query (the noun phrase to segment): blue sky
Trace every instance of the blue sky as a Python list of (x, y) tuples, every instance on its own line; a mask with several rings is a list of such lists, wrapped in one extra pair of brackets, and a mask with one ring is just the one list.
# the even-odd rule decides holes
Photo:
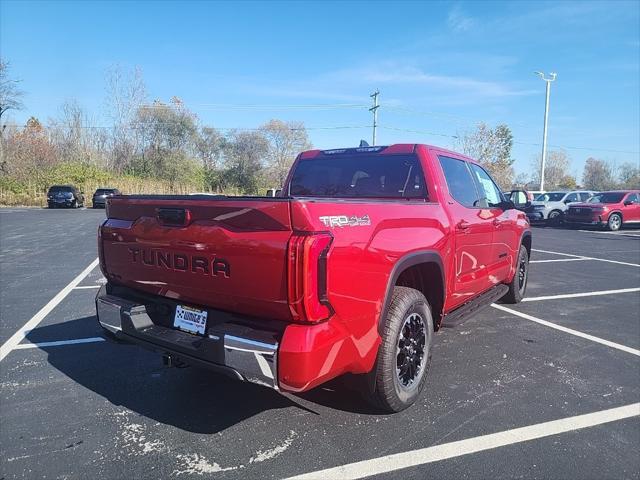
[[(91, 113), (97, 124), (104, 124), (105, 69), (114, 64), (142, 69), (150, 99), (168, 100), (175, 94), (206, 124), (221, 127), (255, 127), (271, 118), (305, 121), (313, 143), (321, 148), (355, 145), (362, 138), (371, 139), (371, 116), (365, 107), (321, 109), (290, 108), (285, 105), (336, 104), (369, 104), (369, 94), (377, 88), (381, 90), (378, 143), (419, 142), (455, 147), (455, 135), (471, 130), (479, 120), (492, 125), (505, 122), (512, 128), (516, 142), (513, 152), (517, 172), (530, 172), (532, 159), (539, 154), (544, 106), (544, 82), (533, 74), (533, 70), (556, 71), (559, 75), (552, 88), (549, 133), (549, 145), (566, 146), (572, 160), (572, 172), (580, 177), (585, 159), (592, 155), (619, 164), (626, 161), (638, 162), (640, 147), (640, 2), (373, 2), (192, 2), (16, 2), (0, 1), (0, 55), (12, 65), (13, 75), (22, 79), (26, 109), (12, 116), (20, 124), (32, 115), (44, 120), (56, 116), (63, 101), (74, 98)], [(263, 108), (227, 109), (215, 105), (224, 104), (271, 105)], [(315, 127), (364, 126), (350, 129), (315, 129)]]

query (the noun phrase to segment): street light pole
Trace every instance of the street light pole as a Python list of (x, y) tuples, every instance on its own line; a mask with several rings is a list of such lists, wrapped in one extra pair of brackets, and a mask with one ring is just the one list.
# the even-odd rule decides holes
[(555, 81), (557, 74), (552, 71), (547, 78), (543, 72), (534, 72), (546, 82), (546, 98), (545, 103), (544, 124), (543, 133), (542, 156), (540, 178), (540, 190), (544, 193), (544, 176), (546, 160), (547, 146), (547, 139), (548, 117), (550, 93), (551, 82)]

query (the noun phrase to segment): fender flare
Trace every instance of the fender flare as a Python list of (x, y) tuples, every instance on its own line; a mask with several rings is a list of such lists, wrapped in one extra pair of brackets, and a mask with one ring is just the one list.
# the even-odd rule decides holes
[(523, 245), (524, 243), (525, 238), (530, 238), (532, 242), (532, 234), (530, 230), (527, 230), (523, 232), (523, 233), (520, 240), (520, 245)]
[(624, 222), (624, 216), (621, 210), (613, 210), (609, 212), (608, 213), (606, 219), (607, 223), (612, 214), (618, 214), (623, 222)]
[(442, 279), (443, 297), (442, 302), (444, 307), (444, 298), (446, 294), (445, 274), (442, 259), (439, 253), (433, 250), (420, 250), (408, 254), (400, 258), (393, 266), (388, 279), (385, 295), (383, 307), (377, 322), (378, 332), (381, 337), (384, 331), (384, 327), (394, 287), (401, 273), (408, 268), (419, 264), (428, 263), (432, 263), (438, 266)]

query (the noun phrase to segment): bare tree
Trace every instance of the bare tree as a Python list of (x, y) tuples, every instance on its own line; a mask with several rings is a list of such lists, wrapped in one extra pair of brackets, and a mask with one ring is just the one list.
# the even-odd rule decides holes
[(586, 188), (594, 190), (605, 190), (614, 187), (615, 183), (613, 172), (611, 166), (606, 162), (604, 160), (592, 158), (588, 158), (585, 164), (583, 175), (583, 182)]
[(273, 119), (261, 127), (260, 130), (269, 143), (269, 147), (265, 158), (268, 178), (272, 182), (279, 188), (283, 185), (290, 168), (298, 153), (311, 147), (307, 132), (302, 122), (285, 122)]
[[(545, 186), (550, 190), (561, 188), (566, 189), (573, 189), (577, 186), (575, 177), (571, 176), (569, 172), (570, 166), (570, 159), (564, 150), (548, 151), (545, 166)], [(540, 185), (540, 173), (541, 157), (538, 155), (532, 162), (531, 166), (533, 173), (531, 182)]]
[(146, 99), (146, 90), (141, 71), (138, 67), (128, 71), (116, 64), (106, 71), (106, 98), (105, 103), (107, 115), (112, 120), (111, 151), (111, 167), (119, 173), (129, 163), (136, 148), (137, 135), (131, 124), (140, 106), (144, 104)]
[(511, 187), (514, 173), (512, 166), (514, 160), (511, 156), (511, 151), (513, 143), (513, 136), (508, 126), (504, 125), (499, 125), (492, 129), (484, 123), (477, 124), (475, 131), (461, 135), (456, 143), (464, 154), (479, 161), (484, 166), (503, 189), (507, 189)]
[(19, 80), (10, 78), (9, 73), (10, 64), (0, 59), (0, 119), (8, 110), (21, 110), (24, 106), (21, 99), (24, 94), (24, 92), (18, 88)]
[(59, 118), (50, 120), (49, 133), (52, 140), (57, 149), (60, 159), (66, 161), (71, 161), (75, 160), (85, 162), (90, 160), (94, 151), (93, 138), (92, 123), (86, 111), (74, 100), (68, 100), (61, 106)]
[(621, 187), (631, 189), (640, 189), (640, 166), (636, 163), (626, 162), (620, 166), (619, 173), (619, 179)]

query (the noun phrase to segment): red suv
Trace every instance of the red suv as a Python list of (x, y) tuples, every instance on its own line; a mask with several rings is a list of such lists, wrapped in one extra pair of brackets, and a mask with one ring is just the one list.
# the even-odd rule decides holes
[(640, 191), (636, 190), (628, 190), (626, 191), (616, 191), (602, 192), (591, 198), (588, 202), (576, 204), (572, 204), (565, 215), (565, 223), (572, 225), (594, 225), (604, 227), (612, 231), (616, 231), (620, 229), (623, 224), (640, 223)]

